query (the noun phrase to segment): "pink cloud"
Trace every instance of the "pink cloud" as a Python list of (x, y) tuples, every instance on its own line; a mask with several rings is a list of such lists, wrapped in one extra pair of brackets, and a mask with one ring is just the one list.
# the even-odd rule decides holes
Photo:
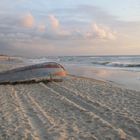
[(45, 32), (46, 28), (46, 25), (44, 23), (40, 23), (38, 26), (38, 31), (43, 32)]
[(49, 18), (52, 29), (56, 30), (57, 29), (59, 28), (60, 24), (58, 19), (53, 15), (49, 15)]
[(101, 39), (111, 39), (112, 40), (116, 39), (116, 37), (115, 33), (108, 28), (100, 25), (100, 26), (95, 23), (92, 25), (92, 27), (93, 35)]
[(29, 28), (33, 28), (35, 24), (35, 20), (31, 13), (28, 13), (22, 17), (21, 24), (25, 27)]

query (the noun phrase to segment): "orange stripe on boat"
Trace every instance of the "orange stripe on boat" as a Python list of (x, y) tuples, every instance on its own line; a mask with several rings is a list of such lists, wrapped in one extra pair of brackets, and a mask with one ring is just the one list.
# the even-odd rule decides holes
[(62, 76), (66, 76), (66, 71), (60, 71), (58, 72), (57, 72), (53, 75)]

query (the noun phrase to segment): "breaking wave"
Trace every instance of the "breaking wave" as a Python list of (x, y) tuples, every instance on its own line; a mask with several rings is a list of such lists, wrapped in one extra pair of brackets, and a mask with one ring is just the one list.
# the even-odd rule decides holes
[(92, 64), (101, 65), (115, 67), (138, 67), (136, 68), (140, 67), (140, 64), (133, 64), (129, 63), (125, 64), (127, 63), (113, 62), (92, 62)]

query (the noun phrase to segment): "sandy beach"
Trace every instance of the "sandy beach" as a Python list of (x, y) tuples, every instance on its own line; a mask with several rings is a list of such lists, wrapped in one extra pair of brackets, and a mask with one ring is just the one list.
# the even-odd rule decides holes
[[(122, 87), (118, 87), (113, 84), (103, 81), (80, 77), (69, 75), (61, 82), (52, 82), (50, 83), (44, 82), (28, 84), (6, 85), (0, 85), (0, 139), (3, 140), (69, 140), (140, 140), (140, 92), (133, 90), (129, 90)], [(0, 71), (6, 70), (11, 68), (11, 65), (1, 62), (0, 65)], [(12, 64), (12, 68), (13, 67), (17, 66)]]

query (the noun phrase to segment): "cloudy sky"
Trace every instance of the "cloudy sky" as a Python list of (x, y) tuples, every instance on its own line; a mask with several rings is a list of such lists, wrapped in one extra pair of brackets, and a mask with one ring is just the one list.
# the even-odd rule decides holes
[(140, 54), (140, 0), (11, 0), (5, 0), (0, 2), (0, 54), (5, 54), (27, 56), (31, 57), (34, 56), (62, 55), (127, 55), (127, 54), (131, 55)]

